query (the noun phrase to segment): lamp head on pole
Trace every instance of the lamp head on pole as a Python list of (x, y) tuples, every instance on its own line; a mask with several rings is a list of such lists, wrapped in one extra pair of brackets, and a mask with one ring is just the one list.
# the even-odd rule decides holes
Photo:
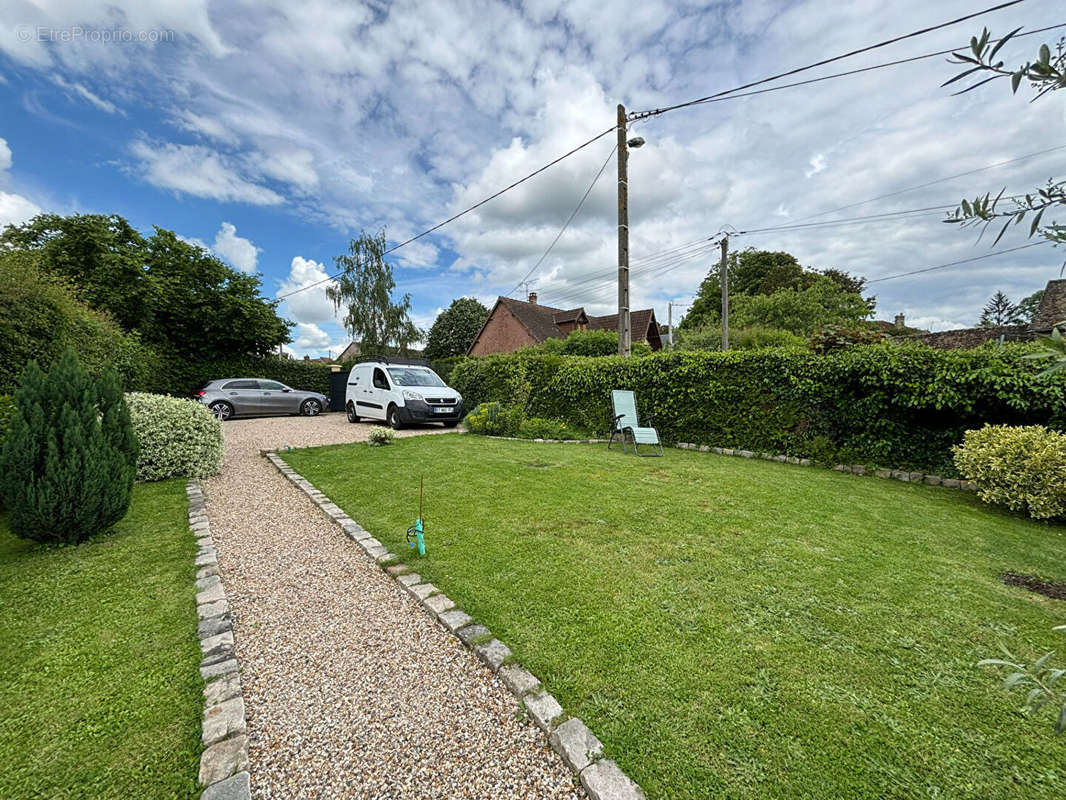
[(629, 139), (627, 143), (628, 147), (635, 149), (642, 147), (645, 143), (644, 138), (640, 136)]

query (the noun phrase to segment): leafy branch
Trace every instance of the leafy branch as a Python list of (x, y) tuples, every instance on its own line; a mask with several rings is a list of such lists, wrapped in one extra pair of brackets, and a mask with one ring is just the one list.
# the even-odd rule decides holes
[(1040, 337), (1039, 341), (1043, 345), (1043, 349), (1037, 352), (1023, 356), (1024, 359), (1035, 360), (1053, 359), (1053, 364), (1039, 374), (1042, 378), (1066, 370), (1066, 339), (1058, 327), (1054, 327), (1050, 335), (1045, 337)]
[[(975, 76), (982, 78), (953, 93), (964, 94), (996, 79), (1009, 78), (1013, 93), (1017, 93), (1022, 81), (1028, 81), (1034, 92), (1033, 102), (1050, 92), (1066, 87), (1066, 37), (1060, 39), (1054, 50), (1046, 43), (1041, 45), (1036, 58), (1014, 69), (1008, 69), (1002, 59), (996, 60), (1000, 51), (1022, 28), (1017, 28), (994, 42), (986, 28), (979, 37), (972, 37), (969, 52), (953, 52), (947, 63), (966, 65), (966, 69), (945, 82), (944, 87)], [(1047, 209), (1066, 205), (1066, 181), (1049, 180), (1046, 186), (1023, 197), (1003, 197), (1004, 189), (993, 199), (990, 192), (970, 200), (964, 199), (954, 212), (948, 214), (945, 222), (958, 224), (962, 227), (980, 225), (983, 232), (994, 221), (1002, 219), (1004, 223), (993, 244), (997, 244), (1008, 228), (1029, 219), (1029, 238), (1038, 232), (1046, 239), (1056, 245), (1066, 243), (1066, 227), (1053, 222), (1041, 228), (1043, 217)], [(1013, 203), (1010, 209), (1000, 209), (999, 202), (1005, 199)]]
[[(1054, 732), (1063, 733), (1066, 729), (1066, 688), (1058, 686), (1060, 680), (1066, 673), (1066, 669), (1050, 667), (1048, 662), (1055, 651), (1050, 651), (1039, 658), (1031, 665), (1017, 663), (1015, 657), (1004, 649), (1007, 659), (985, 659), (978, 662), (978, 666), (1009, 667), (1011, 671), (1004, 680), (1003, 687), (1008, 689), (1029, 688), (1023, 707), (1027, 712), (1035, 714), (1048, 704), (1058, 708)], [(1053, 630), (1066, 631), (1066, 625), (1054, 627)]]

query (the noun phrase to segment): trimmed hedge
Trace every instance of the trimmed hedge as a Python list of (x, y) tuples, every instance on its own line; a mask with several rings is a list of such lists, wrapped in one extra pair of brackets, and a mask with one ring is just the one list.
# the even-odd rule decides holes
[(557, 418), (604, 435), (610, 430), (610, 390), (631, 388), (636, 394), (642, 419), (652, 419), (663, 439), (786, 454), (832, 463), (867, 463), (955, 476), (951, 447), (962, 441), (964, 431), (990, 423), (1018, 425), (1043, 424), (1055, 429), (1066, 429), (1066, 376), (1039, 378), (1040, 366), (1022, 357), (1034, 349), (1031, 345), (988, 346), (971, 350), (938, 350), (918, 345), (857, 346), (825, 354), (782, 350), (659, 353), (643, 358), (588, 358), (518, 354), (470, 358), (453, 369), (450, 384), (463, 394), (467, 408), (491, 400), (523, 406), (526, 416)]
[(221, 470), (223, 455), (222, 423), (203, 405), (193, 400), (141, 393), (128, 393), (126, 397), (134, 430), (140, 445), (137, 467), (137, 479), (143, 481), (156, 481), (176, 477), (206, 477), (217, 474)]
[(132, 386), (134, 390), (158, 394), (169, 394), (187, 398), (212, 380), (243, 377), (260, 378), (278, 381), (296, 389), (319, 392), (328, 396), (330, 392), (330, 366), (324, 363), (274, 357), (243, 356), (205, 361), (190, 361), (181, 356), (157, 356), (157, 363), (148, 378)]
[(1066, 518), (1066, 435), (1040, 426), (1011, 427), (990, 425), (978, 430), (967, 431), (962, 445), (955, 448), (955, 463), (962, 475), (975, 483), (978, 496), (985, 502), (1004, 505), (1011, 510), (1024, 512), (1035, 519)]

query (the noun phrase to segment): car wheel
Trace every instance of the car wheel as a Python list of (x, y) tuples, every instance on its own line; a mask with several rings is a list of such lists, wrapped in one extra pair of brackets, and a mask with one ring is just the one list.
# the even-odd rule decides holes
[(233, 408), (228, 402), (222, 401), (215, 401), (209, 406), (209, 410), (213, 413), (215, 417), (224, 422), (233, 416)]
[(396, 405), (390, 405), (388, 410), (386, 419), (389, 426), (395, 430), (399, 430), (402, 426), (398, 413)]
[(316, 416), (321, 413), (322, 409), (321, 402), (312, 398), (304, 401), (301, 406), (301, 414), (308, 416)]
[(449, 422), (444, 422), (443, 424), (445, 428), (454, 428), (458, 425), (458, 421), (447, 421)]
[(346, 411), (347, 419), (349, 423), (355, 423), (359, 422), (359, 418), (356, 412), (355, 407), (353, 403), (349, 402), (346, 407)]

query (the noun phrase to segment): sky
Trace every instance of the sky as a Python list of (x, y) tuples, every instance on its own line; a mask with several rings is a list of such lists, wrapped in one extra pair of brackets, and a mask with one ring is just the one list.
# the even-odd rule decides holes
[[(143, 232), (159, 225), (201, 245), (241, 271), (261, 273), (264, 295), (273, 299), (325, 278), (354, 236), (383, 229), (394, 245), (481, 200), (615, 124), (617, 103), (638, 112), (701, 97), (985, 8), (994, 2), (831, 0), (715, 2), (566, 2), (281, 0), (225, 3), (200, 0), (0, 0), (0, 224), (20, 223), (40, 212), (121, 214)], [(987, 191), (1025, 192), (1066, 173), (1066, 95), (1052, 94), (1035, 103), (1000, 80), (958, 97), (940, 85), (961, 69), (939, 57), (823, 82), (683, 109), (636, 123), (629, 133), (647, 141), (629, 157), (631, 308), (653, 307), (660, 322), (682, 313), (720, 252), (707, 240), (723, 229), (741, 231), (949, 205)], [(410, 293), (415, 323), (424, 329), (455, 297), (472, 296), (489, 305), (501, 294), (522, 297), (532, 288), (543, 303), (605, 315), (616, 310), (616, 178), (613, 135), (607, 135), (507, 194), (391, 254), (398, 294)], [(997, 246), (932, 211), (900, 219), (732, 236), (729, 247), (789, 251), (810, 269), (838, 268), (876, 279), (1029, 244), (1027, 229), (1012, 229)], [(1065, 253), (1044, 245), (953, 267), (871, 284), (880, 320), (904, 313), (908, 324), (936, 330), (970, 326), (996, 289), (1018, 300), (1059, 276)], [(800, 80), (966, 45), (985, 25), (996, 35), (1066, 23), (1060, 2), (1028, 0), (1020, 5), (805, 73)], [(296, 323), (291, 351), (297, 356), (336, 355), (350, 340), (322, 285), (285, 297), (279, 313)], [(1000, 53), (1009, 67), (1019, 65), (1064, 29), (1009, 42)], [(523, 288), (517, 285), (544, 254), (605, 162), (606, 166), (578, 214)]]

